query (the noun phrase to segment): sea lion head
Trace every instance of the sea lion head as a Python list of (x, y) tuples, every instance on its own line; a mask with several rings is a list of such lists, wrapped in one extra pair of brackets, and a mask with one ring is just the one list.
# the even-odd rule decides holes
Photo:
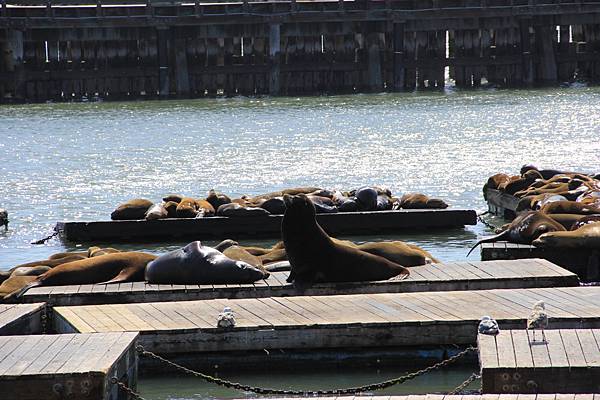
[(532, 170), (539, 171), (539, 169), (533, 165), (529, 164), (528, 164), (521, 166), (520, 172), (521, 176), (525, 176), (523, 175), (528, 171)]
[(227, 239), (225, 240), (224, 240), (214, 247), (217, 250), (221, 252), (225, 251), (226, 249), (230, 247), (239, 245), (239, 243), (231, 239)]
[(538, 179), (543, 179), (543, 177), (537, 169), (531, 169), (526, 171), (521, 175), (525, 178), (525, 179), (532, 182)]
[(300, 214), (304, 214), (309, 215), (314, 217), (316, 214), (316, 210), (314, 205), (308, 196), (304, 194), (293, 195), (289, 195), (285, 194), (283, 198), (286, 208), (286, 213)]

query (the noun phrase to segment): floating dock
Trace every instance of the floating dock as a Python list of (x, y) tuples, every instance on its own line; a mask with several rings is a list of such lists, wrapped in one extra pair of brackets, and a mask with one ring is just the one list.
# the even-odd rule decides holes
[(116, 400), (125, 398), (116, 385), (110, 382), (113, 377), (135, 390), (137, 382), (137, 355), (135, 345), (138, 334), (134, 332), (120, 332), (116, 333), (69, 334), (22, 336), (0, 336), (0, 392), (3, 400), (71, 399), (76, 400)]
[[(264, 351), (301, 349), (380, 348), (399, 346), (462, 345), (476, 343), (478, 322), (482, 315), (489, 315), (496, 319), (504, 330), (524, 327), (533, 304), (541, 300), (545, 301), (551, 328), (600, 328), (600, 287), (571, 287), (565, 288), (511, 289), (451, 292), (395, 293), (243, 299), (223, 299), (175, 302), (54, 307), (53, 323), (57, 332), (111, 332), (140, 331), (140, 342), (147, 350), (173, 356), (207, 352)], [(236, 326), (231, 329), (216, 328), (217, 317), (224, 307), (231, 307), (236, 317)]]
[(411, 275), (405, 280), (392, 279), (373, 282), (353, 282), (338, 284), (320, 284), (301, 290), (286, 282), (289, 272), (275, 272), (267, 279), (251, 284), (223, 285), (154, 285), (143, 282), (134, 282), (114, 284), (79, 285), (32, 288), (25, 293), (21, 300), (25, 302), (45, 301), (50, 305), (69, 305), (158, 302), (224, 298), (248, 298), (294, 296), (303, 295), (307, 296), (367, 293), (387, 293), (433, 291), (447, 291), (541, 287), (576, 286), (580, 283), (576, 275), (545, 260), (532, 260), (473, 262), (432, 264), (410, 268)]
[(42, 316), (45, 312), (45, 304), (41, 303), (35, 303), (33, 304), (0, 304), (0, 335), (36, 334), (42, 332)]
[(497, 242), (495, 243), (485, 243), (481, 245), (481, 258), (483, 261), (500, 260), (518, 260), (535, 258), (536, 259), (545, 259), (570, 271), (576, 274), (584, 281), (596, 281), (600, 280), (600, 252), (589, 249), (542, 248), (529, 245), (516, 244), (505, 242)]
[(479, 335), (478, 344), (482, 377), (482, 393), (566, 393), (570, 392), (585, 393), (600, 393), (600, 329), (553, 329), (545, 331), (546, 342), (542, 340), (541, 332), (537, 332), (534, 341), (532, 331), (522, 330), (502, 330), (497, 336)]
[(269, 400), (362, 400), (600, 400), (600, 394), (541, 394), (537, 395), (523, 394), (517, 395), (509, 394), (460, 395), (427, 394), (411, 395), (389, 396), (369, 396), (365, 395), (353, 396), (308, 397), (298, 397), (280, 398), (270, 397)]
[(489, 212), (494, 214), (505, 218), (511, 220), (515, 218), (516, 214), (516, 208), (518, 203), (520, 199), (514, 196), (500, 191), (496, 189), (486, 189), (486, 198)]
[[(213, 217), (185, 219), (177, 218), (147, 221), (141, 220), (84, 222), (59, 222), (54, 229), (61, 232), (64, 239), (75, 242), (167, 240), (193, 239), (197, 240), (210, 239), (270, 237), (280, 237), (282, 215), (268, 215), (257, 217)], [(477, 221), (476, 212), (472, 210), (454, 209), (442, 210), (408, 210), (322, 214), (317, 214), (317, 221), (331, 235), (341, 235), (368, 234), (400, 231), (408, 229), (461, 228), (467, 225), (475, 225)]]

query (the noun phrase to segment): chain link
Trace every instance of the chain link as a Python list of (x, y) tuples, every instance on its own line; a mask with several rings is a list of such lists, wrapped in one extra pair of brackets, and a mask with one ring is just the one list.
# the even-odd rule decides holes
[(297, 390), (285, 390), (255, 387), (225, 380), (198, 372), (168, 360), (152, 352), (146, 350), (141, 346), (137, 346), (137, 350), (142, 356), (146, 356), (157, 360), (185, 373), (202, 379), (210, 383), (225, 387), (253, 393), (273, 395), (315, 396), (332, 395), (343, 395), (360, 393), (384, 389), (407, 381), (429, 372), (439, 369), (452, 363), (476, 348), (471, 346), (451, 357), (438, 363), (415, 372), (410, 373), (393, 379), (377, 383), (356, 387), (326, 390), (309, 391)]
[(119, 381), (116, 377), (112, 377), (110, 382), (118, 386), (121, 390), (129, 395), (129, 398), (132, 398), (138, 400), (147, 400), (139, 394), (135, 392), (131, 389), (124, 383)]
[(474, 373), (472, 373), (470, 377), (454, 389), (447, 394), (450, 395), (455, 395), (460, 393), (468, 386), (474, 381), (481, 378), (481, 375)]
[(487, 211), (476, 215), (478, 216), (477, 217), (478, 221), (485, 225), (486, 227), (490, 229), (494, 232), (498, 229), (498, 227), (483, 219), (483, 216), (490, 213)]

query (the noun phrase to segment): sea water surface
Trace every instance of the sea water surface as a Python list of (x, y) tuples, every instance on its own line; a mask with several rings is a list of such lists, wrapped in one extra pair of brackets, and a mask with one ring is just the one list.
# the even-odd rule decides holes
[[(314, 185), (329, 188), (350, 189), (372, 184), (387, 185), (396, 194), (417, 191), (445, 199), (453, 207), (486, 209), (481, 190), (488, 176), (498, 172), (517, 173), (522, 164), (533, 163), (541, 167), (593, 172), (600, 172), (600, 88), (576, 87), (550, 89), (457, 91), (317, 97), (203, 99), (178, 101), (110, 102), (0, 106), (0, 208), (6, 208), (10, 215), (9, 231), (0, 230), (0, 269), (46, 257), (55, 252), (84, 248), (89, 244), (65, 244), (55, 238), (40, 246), (30, 242), (50, 235), (57, 221), (78, 220), (82, 221), (105, 220), (119, 203), (138, 196), (158, 201), (169, 192), (201, 197), (212, 187), (234, 196), (267, 192), (287, 187)], [(469, 247), (489, 230), (481, 224), (463, 229), (431, 232), (407, 232), (397, 235), (352, 238), (356, 240), (401, 239), (421, 245), (443, 261), (464, 260)], [(230, 396), (229, 392), (213, 392), (189, 379), (174, 380), (142, 379), (141, 388), (146, 396), (153, 399), (215, 397)], [(185, 242), (130, 244), (109, 244), (120, 249), (139, 249), (159, 253), (179, 247)], [(318, 383), (339, 386), (348, 374), (318, 373)], [(311, 374), (279, 378), (281, 382), (311, 383)], [(271, 377), (247, 375), (251, 383), (269, 384)], [(368, 371), (356, 372), (369, 383), (382, 377)], [(275, 240), (245, 240), (241, 244), (272, 244)], [(452, 384), (469, 375), (461, 372)]]

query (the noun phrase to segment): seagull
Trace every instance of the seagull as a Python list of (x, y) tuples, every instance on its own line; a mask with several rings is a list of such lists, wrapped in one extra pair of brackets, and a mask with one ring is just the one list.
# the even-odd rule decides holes
[(218, 315), (217, 322), (217, 326), (220, 328), (232, 328), (234, 327), (236, 322), (235, 319), (234, 314), (231, 308), (229, 307), (224, 307), (223, 312)]
[(543, 343), (547, 342), (545, 336), (544, 329), (548, 328), (548, 316), (545, 310), (545, 305), (543, 301), (539, 301), (534, 304), (532, 311), (528, 318), (527, 325), (527, 329), (533, 330), (533, 340), (535, 343), (535, 333), (536, 329), (541, 329), (542, 333)]
[(491, 335), (497, 335), (499, 332), (499, 327), (497, 321), (493, 319), (489, 316), (485, 316), (481, 317), (480, 322), (478, 326), (478, 332), (482, 334)]

